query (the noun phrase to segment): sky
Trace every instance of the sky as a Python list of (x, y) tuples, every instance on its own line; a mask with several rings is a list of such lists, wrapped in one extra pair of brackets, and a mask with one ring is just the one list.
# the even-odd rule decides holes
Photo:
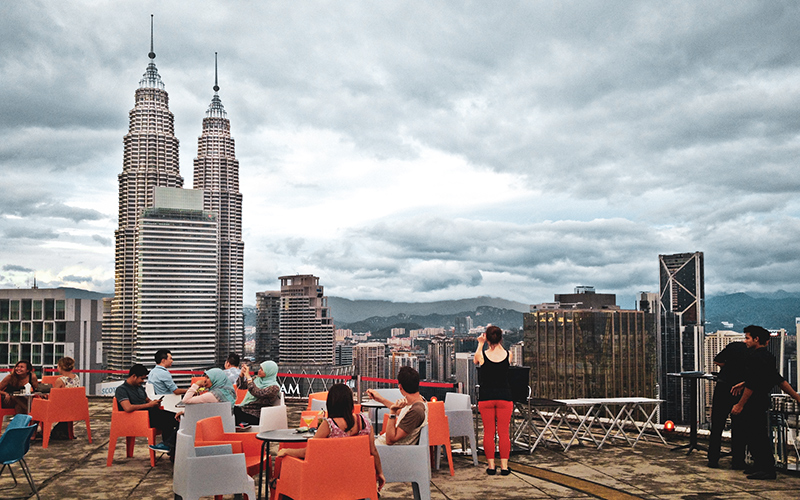
[(535, 304), (587, 284), (601, 293), (617, 293), (619, 305), (631, 308), (637, 291), (658, 291), (658, 254), (704, 251), (706, 293), (800, 291), (800, 168), (800, 4), (786, 1), (335, 2), (72, 1), (68, 2), (3, 2), (0, 8), (2, 40), (0, 100), (0, 288), (43, 287), (67, 286), (113, 293), (118, 183), (129, 113), (150, 52), (150, 14), (154, 15), (155, 62), (170, 97), (185, 187), (190, 187), (202, 121), (214, 92), (214, 52), (219, 54), (219, 94), (230, 119), (240, 170), (245, 250), (245, 304), (255, 304), (255, 292), (279, 289), (279, 275), (316, 274), (330, 297), (417, 302), (490, 296)]

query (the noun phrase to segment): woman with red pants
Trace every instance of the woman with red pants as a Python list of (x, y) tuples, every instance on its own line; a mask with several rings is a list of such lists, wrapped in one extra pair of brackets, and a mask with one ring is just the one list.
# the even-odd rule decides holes
[[(484, 333), (478, 337), (478, 347), (474, 356), (474, 363), (479, 365), (478, 374), (479, 386), (479, 408), (482, 418), (484, 433), (484, 449), (488, 463), (487, 474), (496, 475), (495, 457), (495, 430), (497, 430), (501, 467), (500, 473), (505, 476), (509, 474), (508, 463), (511, 447), (509, 432), (513, 406), (512, 398), (508, 382), (508, 375), (511, 358), (510, 352), (506, 351), (502, 345), (502, 330), (496, 326), (489, 326)], [(484, 351), (484, 346), (488, 341), (488, 348)]]

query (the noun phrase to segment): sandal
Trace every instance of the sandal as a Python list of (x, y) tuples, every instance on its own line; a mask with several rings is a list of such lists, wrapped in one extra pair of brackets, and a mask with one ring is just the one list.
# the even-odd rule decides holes
[(487, 468), (486, 471), (487, 474), (493, 476), (494, 474), (495, 476), (497, 472), (496, 468)]

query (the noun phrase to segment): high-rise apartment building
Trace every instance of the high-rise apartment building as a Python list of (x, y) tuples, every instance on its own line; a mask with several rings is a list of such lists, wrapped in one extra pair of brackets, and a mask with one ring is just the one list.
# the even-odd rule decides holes
[[(726, 330), (720, 330), (713, 333), (706, 335), (704, 339), (704, 362), (703, 371), (706, 373), (718, 372), (720, 368), (714, 364), (714, 358), (720, 352), (730, 343), (738, 341), (740, 342), (744, 340), (744, 334), (737, 332)], [(710, 412), (712, 404), (712, 400), (714, 384), (710, 383), (704, 383), (702, 388), (705, 395), (705, 415), (710, 418)]]
[[(355, 370), (355, 374), (362, 377), (379, 378), (386, 378), (386, 362), (385, 345), (378, 342), (368, 342), (355, 345), (353, 348), (353, 363)], [(372, 381), (364, 381), (362, 384), (362, 390), (373, 388), (383, 385)]]
[[(656, 367), (655, 332), (647, 329), (652, 322), (643, 311), (623, 310), (616, 306), (614, 295), (606, 294), (602, 301), (595, 297), (572, 299), (562, 307), (547, 303), (544, 307), (532, 306), (530, 312), (523, 315), (524, 335), (524, 365), (530, 367), (531, 396), (554, 399), (630, 397), (654, 397)], [(592, 308), (583, 308), (583, 304), (591, 304)]]
[[(197, 190), (155, 187), (153, 207), (144, 210), (137, 223), (137, 268), (136, 285), (134, 362), (149, 366), (154, 363), (154, 353), (161, 348), (171, 349), (174, 360), (172, 370), (201, 370), (215, 366), (215, 334), (217, 303), (217, 221), (214, 212), (203, 211), (203, 191)], [(191, 374), (174, 375), (176, 383), (189, 385)]]
[(389, 379), (396, 379), (399, 369), (404, 366), (408, 366), (419, 372), (419, 358), (413, 353), (406, 351), (399, 351), (391, 353), (389, 372), (387, 375)]
[[(102, 331), (103, 295), (93, 292), (70, 288), (43, 289), (33, 288), (29, 289), (0, 289), (0, 366), (12, 366), (22, 359), (30, 360), (40, 377), (44, 369), (55, 369), (59, 359), (67, 355), (75, 360), (75, 370), (101, 370), (103, 361), (101, 338)], [(82, 385), (87, 388), (87, 394), (95, 394), (95, 388), (102, 378), (101, 373), (78, 373)]]
[(325, 296), (323, 287), (319, 284), (319, 278), (311, 275), (280, 276), (281, 288), (279, 330), (279, 356), (281, 365), (323, 366), (333, 366), (335, 361), (334, 350), (334, 327), (333, 318)]
[(234, 353), (242, 355), (244, 345), (243, 300), (244, 244), (242, 240), (242, 196), (239, 190), (239, 163), (235, 156), (235, 143), (230, 132), (230, 123), (218, 93), (219, 89), (215, 62), (215, 78), (214, 93), (202, 125), (202, 133), (198, 140), (198, 153), (194, 161), (194, 189), (204, 190), (204, 210), (216, 212), (218, 223), (218, 254), (219, 270), (217, 288), (216, 338), (217, 364), (222, 365), (229, 354)]
[(265, 360), (272, 360), (280, 364), (279, 349), (280, 300), (281, 292), (279, 291), (256, 292), (256, 319), (255, 352), (256, 361), (260, 363)]
[(428, 354), (430, 369), (428, 373), (428, 379), (434, 381), (445, 382), (452, 381), (455, 373), (455, 368), (454, 364), (455, 358), (455, 346), (453, 338), (440, 337), (436, 337), (431, 340), (429, 347)]
[(456, 376), (456, 382), (462, 384), (463, 392), (470, 395), (473, 404), (477, 404), (477, 392), (476, 387), (478, 383), (477, 372), (477, 367), (474, 362), (474, 353), (458, 352), (455, 354)]
[(454, 317), (454, 335), (467, 335), (473, 327), (473, 319), (469, 316), (464, 317)]
[(134, 359), (135, 334), (136, 282), (138, 273), (137, 236), (136, 231), (139, 220), (145, 209), (152, 207), (154, 202), (154, 188), (159, 186), (177, 188), (183, 187), (183, 179), (179, 172), (179, 142), (174, 133), (174, 118), (169, 109), (169, 97), (156, 67), (151, 37), (150, 61), (135, 93), (135, 106), (129, 113), (129, 130), (123, 139), (124, 147), (123, 170), (118, 176), (119, 191), (118, 222), (119, 226), (115, 233), (115, 292), (109, 315), (103, 321), (103, 342), (107, 369), (128, 371)]
[(696, 406), (696, 415), (705, 422), (704, 404), (705, 394), (698, 390), (698, 401), (692, 401), (690, 384), (696, 383), (696, 380), (687, 380), (671, 376), (667, 374), (702, 370), (704, 366), (703, 354), (704, 334), (704, 261), (702, 252), (659, 255), (659, 319), (661, 347), (661, 398), (665, 400), (661, 414), (664, 419), (672, 420), (677, 423), (689, 423), (692, 405)]

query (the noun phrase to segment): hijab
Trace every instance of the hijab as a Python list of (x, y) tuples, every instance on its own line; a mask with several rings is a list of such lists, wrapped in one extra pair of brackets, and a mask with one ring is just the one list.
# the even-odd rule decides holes
[(236, 394), (230, 381), (224, 371), (218, 368), (214, 368), (206, 371), (204, 375), (208, 377), (212, 384), (210, 391), (216, 398), (219, 402), (227, 402), (234, 404), (236, 400)]
[[(278, 366), (274, 361), (269, 360), (261, 363), (260, 367), (264, 372), (265, 376), (261, 377), (257, 376), (253, 377), (254, 386), (259, 389), (264, 389), (273, 386), (277, 386), (278, 384), (277, 380)], [(255, 396), (248, 391), (248, 392), (241, 404), (243, 406), (247, 405), (257, 400)]]

